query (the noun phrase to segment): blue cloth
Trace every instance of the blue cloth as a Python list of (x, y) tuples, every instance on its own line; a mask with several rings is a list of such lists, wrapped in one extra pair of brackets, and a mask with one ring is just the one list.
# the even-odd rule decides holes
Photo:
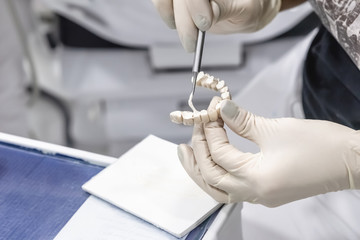
[(102, 170), (102, 167), (91, 165), (76, 159), (64, 156), (56, 156), (48, 155), (35, 151), (5, 144), (0, 144), (0, 239), (53, 239), (71, 217), (89, 196), (89, 195), (80, 188), (88, 180)]
[[(53, 239), (90, 195), (81, 189), (82, 185), (103, 169), (102, 167), (91, 165), (81, 160), (62, 155), (48, 155), (35, 150), (20, 147), (0, 142), (0, 240), (4, 239), (8, 240), (15, 239)], [(191, 232), (185, 239), (201, 239), (215, 218), (219, 211), (218, 210)]]

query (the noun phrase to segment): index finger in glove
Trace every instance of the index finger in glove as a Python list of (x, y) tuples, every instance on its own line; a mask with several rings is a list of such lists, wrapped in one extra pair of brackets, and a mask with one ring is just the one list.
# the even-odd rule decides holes
[[(226, 170), (227, 172), (232, 173), (236, 172), (237, 173), (241, 166), (247, 163), (254, 155), (250, 153), (244, 153), (239, 150), (229, 143), (228, 137), (224, 128), (224, 124), (221, 118), (217, 122), (210, 122), (204, 125), (204, 131), (207, 142), (208, 147), (213, 161), (219, 166)], [(215, 108), (216, 104), (221, 101), (221, 98), (219, 99), (214, 98), (209, 107), (208, 111), (211, 111), (212, 108)]]
[(199, 29), (202, 31), (206, 31), (210, 28), (212, 23), (213, 15), (211, 7), (210, 2), (209, 0), (185, 0), (186, 3), (192, 19), (197, 27)]
[(188, 146), (184, 144), (182, 144), (178, 146), (178, 155), (181, 163), (188, 174), (196, 184), (217, 201), (220, 202), (228, 202), (228, 195), (227, 193), (208, 184), (204, 179), (197, 163), (194, 156), (192, 149)]
[(234, 173), (239, 174), (239, 170), (240, 170), (242, 166), (246, 165), (250, 160), (254, 158), (253, 154), (249, 153), (245, 153), (240, 151), (232, 145), (229, 142), (225, 129), (221, 125), (216, 122), (210, 122), (204, 125), (204, 130), (206, 137), (207, 143), (212, 159), (216, 164), (224, 169), (228, 172), (232, 174)]
[(152, 0), (153, 3), (159, 14), (163, 20), (167, 25), (169, 28), (174, 29), (176, 28), (174, 15), (173, 2), (172, 0)]
[[(203, 177), (206, 182), (213, 186), (217, 186), (219, 183), (227, 173), (224, 169), (216, 164), (213, 160), (209, 149), (208, 144), (204, 130), (204, 124), (195, 124), (193, 133), (192, 142), (194, 155)], [(219, 101), (219, 97), (214, 97), (210, 104), (208, 111), (215, 107), (215, 106)], [(219, 119), (220, 125), (223, 120)]]
[(187, 6), (186, 5), (184, 1), (185, 0), (173, 0), (173, 4), (175, 20), (176, 28), (178, 32), (179, 37), (184, 48), (187, 52), (194, 52), (197, 38), (197, 28), (194, 23), (191, 16)]
[(222, 179), (227, 173), (224, 169), (216, 164), (212, 159), (206, 138), (204, 132), (203, 128), (203, 124), (195, 124), (194, 127), (194, 131), (192, 140), (192, 144), (194, 155), (200, 170), (205, 181), (209, 184), (216, 187)]

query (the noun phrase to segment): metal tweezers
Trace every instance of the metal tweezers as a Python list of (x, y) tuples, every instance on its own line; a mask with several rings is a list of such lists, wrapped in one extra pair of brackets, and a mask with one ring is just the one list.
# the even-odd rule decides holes
[(196, 86), (196, 82), (199, 71), (200, 72), (202, 56), (204, 44), (205, 36), (205, 32), (203, 31), (198, 30), (198, 34), (195, 52), (194, 57), (192, 72), (193, 73), (192, 78), (193, 87), (192, 90), (192, 96), (194, 96)]

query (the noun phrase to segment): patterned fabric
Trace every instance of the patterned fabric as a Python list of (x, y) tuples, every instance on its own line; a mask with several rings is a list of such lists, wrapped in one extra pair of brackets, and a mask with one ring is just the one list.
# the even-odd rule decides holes
[(360, 69), (360, 12), (360, 0), (309, 0), (315, 11), (318, 15), (324, 25), (332, 34), (344, 49), (358, 68)]

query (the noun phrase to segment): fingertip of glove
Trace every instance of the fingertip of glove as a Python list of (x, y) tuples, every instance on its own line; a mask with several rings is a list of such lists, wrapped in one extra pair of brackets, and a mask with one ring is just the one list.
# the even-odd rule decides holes
[(238, 112), (238, 108), (236, 104), (232, 101), (230, 100), (226, 100), (221, 103), (221, 116), (224, 117), (230, 118), (230, 119), (235, 117)]
[(211, 26), (211, 20), (207, 17), (202, 15), (198, 15), (195, 19), (195, 25), (202, 31), (207, 31)]
[(171, 29), (176, 29), (176, 25), (175, 21), (173, 17), (169, 17), (168, 19), (164, 19), (165, 22), (167, 26)]

